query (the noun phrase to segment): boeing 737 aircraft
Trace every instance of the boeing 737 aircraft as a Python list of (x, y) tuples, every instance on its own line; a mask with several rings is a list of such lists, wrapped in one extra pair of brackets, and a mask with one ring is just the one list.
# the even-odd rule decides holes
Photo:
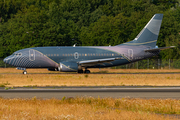
[(163, 14), (155, 14), (152, 18), (137, 36), (134, 40), (119, 45), (113, 46), (86, 46), (78, 47), (80, 46), (66, 47), (59, 46), (53, 47), (40, 47), (28, 48), (16, 51), (11, 55), (5, 58), (4, 61), (6, 63), (14, 66), (18, 69), (23, 70), (23, 74), (27, 74), (26, 68), (48, 68), (48, 70), (53, 71), (72, 72), (85, 73), (89, 73), (91, 72), (87, 69), (90, 68), (100, 68), (116, 66), (126, 64), (144, 59), (154, 56), (159, 54), (161, 50), (171, 48), (175, 47), (174, 46), (158, 48), (156, 44), (158, 37), (163, 16)]

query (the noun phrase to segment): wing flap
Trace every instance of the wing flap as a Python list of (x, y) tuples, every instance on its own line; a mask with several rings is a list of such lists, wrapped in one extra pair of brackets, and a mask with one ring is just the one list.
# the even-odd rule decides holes
[(168, 47), (164, 47), (152, 49), (144, 50), (146, 52), (153, 52), (163, 50), (173, 48), (176, 46), (170, 46)]
[(91, 66), (99, 64), (107, 63), (112, 64), (110, 62), (120, 59), (123, 59), (121, 58), (109, 58), (105, 59), (101, 59), (91, 60), (81, 61), (78, 63), (82, 66)]

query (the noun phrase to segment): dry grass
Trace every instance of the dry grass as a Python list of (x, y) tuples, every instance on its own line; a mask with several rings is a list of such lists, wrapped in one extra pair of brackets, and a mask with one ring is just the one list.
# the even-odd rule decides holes
[[(180, 73), (180, 69), (117, 69), (105, 68), (100, 69), (102, 70), (96, 69), (91, 69), (89, 70), (93, 73), (168, 73), (166, 72), (170, 73), (174, 72), (176, 73)], [(64, 72), (54, 71), (49, 71), (46, 69), (27, 69), (28, 73), (56, 73), (60, 74)], [(22, 70), (18, 70), (15, 68), (0, 68), (0, 73), (22, 73)]]
[[(142, 86), (146, 85), (155, 86), (179, 86), (180, 84), (180, 75), (178, 74), (124, 74), (74, 74), (63, 74), (58, 72), (54, 72), (59, 74), (47, 74), (50, 73), (54, 73), (50, 72), (45, 69), (30, 69), (29, 68), (28, 73), (38, 73), (36, 74), (29, 74), (25, 75), (21, 74), (9, 74), (6, 72), (13, 72), (11, 73), (19, 72), (23, 72), (18, 70), (10, 69), (0, 69), (0, 73), (6, 73), (4, 74), (0, 74), (0, 85), (1, 87), (6, 86), (6, 87), (27, 86), (119, 86), (117, 85), (124, 86), (129, 86), (127, 85), (134, 86), (138, 86), (136, 85)], [(154, 72), (179, 72), (180, 70), (151, 70), (144, 70), (145, 73), (145, 71)], [(107, 72), (111, 71), (111, 69), (104, 69), (104, 71), (108, 71)], [(142, 70), (137, 71), (136, 69), (136, 72), (142, 72)], [(122, 69), (120, 70), (116, 70), (116, 72), (121, 71)], [(128, 72), (128, 70), (124, 70), (124, 72)], [(130, 72), (135, 71), (134, 69)], [(45, 74), (40, 74), (40, 73), (44, 73)]]
[[(151, 119), (156, 120), (173, 119), (177, 118), (161, 115), (164, 114), (180, 114), (180, 100), (173, 100), (169, 99), (165, 100), (157, 99), (152, 99), (148, 100), (144, 99), (131, 99), (125, 98), (119, 99), (105, 98), (107, 99), (93, 98), (77, 98), (57, 100), (57, 99), (42, 100), (34, 98), (30, 99), (6, 99), (0, 98), (0, 119), (64, 119), (72, 120), (77, 119), (115, 119), (134, 120)], [(50, 72), (45, 69), (28, 69), (28, 73), (38, 73), (36, 74), (29, 74), (25, 75), (21, 74), (7, 74), (10, 73), (19, 73), (23, 72), (15, 69), (0, 69), (0, 86), (6, 86), (10, 87), (17, 86), (65, 86), (86, 86), (119, 85), (155, 85), (159, 86), (164, 85), (180, 85), (180, 78), (179, 74), (87, 74), (62, 74), (58, 72)], [(180, 70), (124, 70), (120, 69), (116, 70), (112, 69), (102, 69), (101, 73), (105, 73), (109, 72), (120, 73), (118, 72), (125, 73), (148, 72), (180, 72)], [(99, 69), (93, 69), (92, 72), (99, 72)], [(56, 74), (48, 74), (50, 73), (58, 73)]]
[[(56, 119), (73, 119), (71, 120), (78, 119), (111, 119), (134, 120), (151, 119), (156, 120), (177, 119), (175, 118), (166, 116), (162, 115), (162, 114), (179, 114), (180, 108), (180, 101), (178, 100), (158, 100), (150, 99), (152, 100), (136, 99), (129, 99), (125, 98), (119, 99), (105, 98), (107, 99), (93, 98), (86, 98), (64, 99), (60, 100), (54, 99), (44, 100), (40, 100), (35, 98), (23, 100), (24, 99), (4, 99), (0, 98), (0, 119)], [(163, 113), (158, 115), (154, 113)]]

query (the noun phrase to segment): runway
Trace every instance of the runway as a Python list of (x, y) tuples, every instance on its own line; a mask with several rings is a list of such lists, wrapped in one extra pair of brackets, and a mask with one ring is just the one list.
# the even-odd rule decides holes
[[(113, 74), (111, 75), (118, 74), (180, 74), (180, 72), (154, 72), (156, 73), (150, 72), (146, 73), (145, 71), (145, 73), (143, 72), (133, 73), (135, 72), (130, 73), (126, 72), (124, 73), (89, 73), (92, 74), (102, 74), (100, 75), (105, 74)], [(59, 75), (64, 74), (78, 74), (76, 73), (27, 73), (27, 75), (35, 74), (33, 75), (40, 74), (55, 74)], [(21, 73), (0, 73), (1, 74), (23, 74)]]
[(157, 99), (180, 99), (180, 88), (179, 86), (175, 87), (171, 86), (172, 87), (165, 86), (167, 87), (158, 87), (142, 86), (144, 87), (136, 86), (108, 86), (100, 87), (96, 86), (88, 87), (79, 87), (73, 86), (75, 87), (47, 87), (27, 88), (16, 88), (10, 89), (0, 88), (0, 97), (5, 98), (22, 98), (26, 99), (35, 97), (43, 99), (50, 99), (52, 98), (61, 99), (64, 97), (68, 98), (81, 97), (93, 97), (98, 98), (96, 97), (103, 98), (110, 98), (108, 97), (115, 98), (139, 98), (152, 99), (150, 98)]

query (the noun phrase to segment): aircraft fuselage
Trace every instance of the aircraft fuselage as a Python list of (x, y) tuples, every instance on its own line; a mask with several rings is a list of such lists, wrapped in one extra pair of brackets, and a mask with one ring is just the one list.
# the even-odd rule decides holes
[(94, 65), (96, 66), (89, 66), (86, 68), (96, 68), (109, 67), (126, 64), (147, 58), (151, 57), (158, 54), (159, 52), (153, 53), (155, 52), (145, 52), (144, 50), (148, 48), (147, 46), (127, 46), (123, 45), (123, 46), (102, 46), (93, 47), (95, 46), (85, 47), (37, 47), (24, 49), (17, 51), (10, 56), (4, 59), (4, 63), (5, 62), (12, 65), (16, 67), (29, 68), (58, 68), (60, 62), (74, 62), (78, 64), (80, 60), (81, 61), (92, 60), (97, 59), (118, 58), (117, 60), (110, 62)]

